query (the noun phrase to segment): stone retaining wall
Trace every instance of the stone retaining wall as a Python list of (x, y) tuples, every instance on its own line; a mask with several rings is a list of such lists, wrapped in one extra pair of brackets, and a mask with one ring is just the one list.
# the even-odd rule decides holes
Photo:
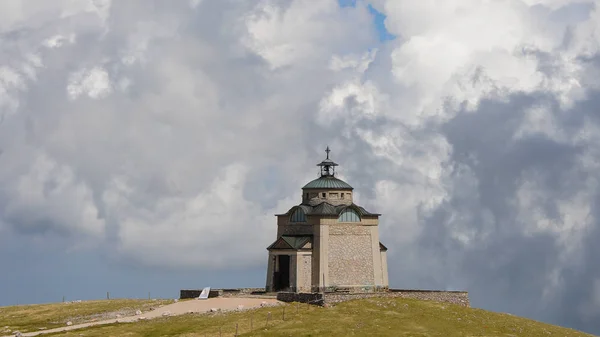
[[(197, 298), (199, 297), (202, 291), (201, 289), (199, 290), (195, 289), (197, 290), (180, 290), (180, 299), (184, 299)], [(209, 298), (218, 297), (222, 295), (222, 293), (218, 290), (213, 290), (211, 289), (209, 293)]]
[(323, 300), (323, 293), (306, 293), (284, 292), (278, 292), (277, 295), (277, 300), (285, 302), (295, 302), (315, 304), (319, 305), (323, 305), (324, 301)]
[(221, 290), (221, 296), (224, 297), (233, 297), (247, 295), (254, 295), (265, 294), (265, 289), (263, 288), (237, 288), (233, 289), (219, 289), (220, 292)]
[(470, 307), (468, 292), (458, 291), (417, 290), (408, 290), (393, 289), (383, 292), (359, 293), (303, 293), (281, 292), (277, 294), (277, 299), (286, 302), (291, 302), (312, 303), (321, 305), (326, 304), (334, 304), (356, 299), (373, 298), (409, 298), (421, 300), (428, 300), (446, 303), (450, 303), (467, 307)]
[(355, 299), (371, 298), (375, 297), (390, 298), (408, 298), (422, 300), (429, 300), (439, 302), (450, 303), (468, 307), (470, 307), (468, 292), (456, 291), (419, 290), (406, 290), (392, 289), (386, 292), (372, 293), (350, 293), (346, 294), (340, 293), (325, 293), (325, 303), (333, 304)]
[[(265, 294), (265, 288), (237, 288), (235, 289), (211, 289), (209, 294), (209, 298), (218, 297), (231, 297), (249, 295), (256, 295)], [(202, 289), (194, 289), (192, 290), (180, 290), (180, 299), (199, 298)]]
[(467, 307), (470, 307), (470, 302), (468, 292), (464, 291), (445, 291), (427, 290), (423, 291), (417, 290), (407, 290), (391, 289), (390, 292), (396, 294), (396, 297), (419, 299), (420, 300), (431, 300), (439, 302), (443, 302), (455, 304)]

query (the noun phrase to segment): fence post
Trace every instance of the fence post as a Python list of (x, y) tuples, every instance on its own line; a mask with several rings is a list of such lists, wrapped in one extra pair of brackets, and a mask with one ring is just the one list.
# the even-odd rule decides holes
[(282, 316), (282, 320), (285, 321), (285, 306), (283, 306)]
[(268, 312), (267, 318), (266, 322), (265, 327), (267, 327), (271, 316), (271, 312)]
[(250, 320), (251, 332), (253, 329), (253, 313), (250, 318)]
[(222, 334), (221, 327), (219, 327), (219, 336), (222, 337)]
[(107, 300), (111, 298), (110, 297), (108, 290), (107, 293)]
[(236, 323), (236, 329), (235, 336), (237, 337), (238, 335), (238, 323)]
[(65, 297), (63, 294), (62, 302), (64, 303), (65, 301)]

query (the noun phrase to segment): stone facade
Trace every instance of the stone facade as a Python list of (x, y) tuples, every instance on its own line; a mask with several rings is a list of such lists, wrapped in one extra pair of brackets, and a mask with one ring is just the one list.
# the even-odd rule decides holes
[(333, 228), (330, 228), (328, 265), (330, 274), (329, 283), (330, 286), (346, 286), (369, 285), (374, 285), (373, 260), (373, 256), (371, 248), (371, 239), (370, 232), (360, 228), (354, 228), (354, 231), (362, 234), (354, 235), (350, 232), (348, 235), (331, 233)]
[(368, 227), (357, 225), (343, 225), (345, 224), (339, 225), (336, 224), (332, 225), (330, 224), (329, 236), (335, 236), (370, 236), (370, 231)]
[(279, 237), (283, 235), (312, 235), (313, 233), (313, 225), (307, 224), (309, 225), (290, 225), (289, 222), (284, 222), (283, 224), (279, 225), (278, 226), (277, 236)]
[(332, 191), (329, 189), (311, 189), (311, 191), (303, 193), (303, 203), (311, 205), (317, 205), (324, 201), (326, 201), (333, 205), (349, 205), (353, 203), (352, 191), (348, 190), (340, 191), (338, 190)]
[(298, 265), (298, 272), (301, 276), (300, 282), (298, 282), (298, 292), (311, 292), (312, 280), (311, 276), (312, 270), (312, 257), (309, 253), (305, 255), (298, 256), (299, 260), (301, 261)]

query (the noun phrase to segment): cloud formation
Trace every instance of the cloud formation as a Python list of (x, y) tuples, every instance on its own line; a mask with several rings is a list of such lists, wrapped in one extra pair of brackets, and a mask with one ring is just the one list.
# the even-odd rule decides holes
[[(2, 81), (3, 151), (1, 212), (5, 229), (74, 237), (100, 242), (144, 263), (156, 265), (218, 267), (260, 263), (264, 258), (264, 247), (271, 239), (272, 215), (291, 202), (295, 191), (313, 172), (306, 172), (307, 152), (299, 151), (289, 159), (290, 149), (303, 147), (305, 121), (314, 119), (310, 105), (316, 105), (324, 92), (346, 74), (342, 71), (330, 69), (331, 54), (360, 53), (375, 41), (375, 29), (368, 28), (371, 18), (365, 6), (341, 10), (334, 1), (314, 6), (306, 2), (260, 2), (243, 4), (230, 3), (177, 2), (173, 6), (157, 3), (68, 2), (34, 10), (33, 4), (11, 9), (22, 18), (3, 28), (4, 44)], [(237, 248), (217, 257), (210, 252), (233, 241)], [(47, 23), (42, 29), (30, 26), (42, 14)], [(17, 52), (16, 45), (28, 45)]]
[[(330, 144), (344, 178), (356, 188), (359, 201), (367, 208), (384, 214), (381, 225), (390, 253), (391, 284), (400, 287), (469, 289), (475, 306), (514, 313), (598, 332), (600, 270), (595, 263), (600, 227), (597, 222), (598, 138), (600, 15), (594, 1), (421, 1), (373, 0), (342, 7), (335, 1), (283, 0), (230, 1), (80, 1), (23, 1), (0, 5), (0, 235), (7, 241), (25, 236), (59, 241), (70, 248), (110, 251), (115, 257), (151, 267), (223, 269), (245, 266), (261, 267), (266, 257), (264, 249), (275, 233), (274, 213), (285, 211), (299, 200), (300, 187), (315, 176), (323, 145)], [(397, 39), (379, 42), (368, 4), (387, 16), (385, 26)], [(217, 255), (210, 253), (221, 247), (230, 248)]]

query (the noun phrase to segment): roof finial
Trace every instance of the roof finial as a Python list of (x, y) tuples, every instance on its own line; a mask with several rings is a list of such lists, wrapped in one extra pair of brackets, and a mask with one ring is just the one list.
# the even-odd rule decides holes
[(321, 177), (331, 177), (335, 175), (334, 168), (334, 167), (339, 165), (335, 163), (329, 158), (330, 149), (328, 145), (325, 151), (327, 154), (327, 158), (317, 165), (321, 167)]

